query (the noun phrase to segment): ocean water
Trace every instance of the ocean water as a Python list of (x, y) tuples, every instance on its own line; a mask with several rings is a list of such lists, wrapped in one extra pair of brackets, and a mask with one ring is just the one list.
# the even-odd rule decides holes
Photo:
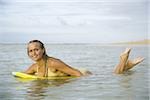
[[(26, 53), (26, 44), (0, 44), (0, 99), (3, 100), (149, 100), (149, 80), (148, 67), (149, 69), (148, 60), (148, 46), (144, 45), (140, 45), (136, 46), (132, 45), (112, 45), (90, 44), (46, 44), (47, 53), (51, 56), (58, 58), (62, 60), (66, 63), (76, 68), (83, 68), (90, 71), (94, 74), (89, 76), (79, 78), (64, 80), (35, 80), (27, 81), (18, 79), (12, 76), (10, 72), (17, 71), (22, 71), (28, 68), (34, 61), (30, 60)], [(132, 59), (136, 57), (141, 56), (145, 57), (144, 61), (126, 73), (121, 75), (117, 75), (112, 72), (115, 66), (119, 61), (119, 55), (127, 46), (132, 48), (131, 54), (129, 59)]]

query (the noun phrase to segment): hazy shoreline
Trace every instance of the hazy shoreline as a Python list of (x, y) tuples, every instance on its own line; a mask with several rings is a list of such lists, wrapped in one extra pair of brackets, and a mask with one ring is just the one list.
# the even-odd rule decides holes
[(150, 40), (148, 39), (146, 40), (136, 41), (124, 42), (112, 43), (115, 44), (122, 44), (135, 45), (149, 45), (150, 44)]
[[(68, 45), (82, 45), (80, 44), (85, 45), (93, 44), (102, 45), (149, 45), (150, 44), (150, 40), (148, 39), (146, 40), (136, 41), (122, 42), (108, 43), (44, 43), (48, 45), (51, 44), (56, 44), (54, 45), (58, 44), (61, 45), (59, 44)], [(11, 45), (9, 44), (16, 45), (25, 45), (28, 43), (15, 43), (11, 42), (13, 43), (8, 42), (6, 43), (0, 43), (2, 45)]]

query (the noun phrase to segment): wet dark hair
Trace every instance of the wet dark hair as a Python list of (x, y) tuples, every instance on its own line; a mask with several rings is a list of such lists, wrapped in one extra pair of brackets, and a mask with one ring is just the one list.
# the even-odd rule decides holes
[[(44, 54), (46, 57), (47, 53), (46, 55), (46, 50), (44, 44), (39, 40), (31, 40), (31, 42), (30, 40), (28, 44), (33, 43), (39, 43), (42, 50), (43, 48), (44, 50), (43, 56)], [(29, 52), (27, 47), (27, 52), (29, 56)]]

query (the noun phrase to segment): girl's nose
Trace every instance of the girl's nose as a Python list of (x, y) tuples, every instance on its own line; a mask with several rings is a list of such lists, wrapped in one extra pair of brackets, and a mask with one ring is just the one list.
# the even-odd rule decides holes
[(32, 53), (32, 55), (35, 55), (36, 54), (34, 50)]

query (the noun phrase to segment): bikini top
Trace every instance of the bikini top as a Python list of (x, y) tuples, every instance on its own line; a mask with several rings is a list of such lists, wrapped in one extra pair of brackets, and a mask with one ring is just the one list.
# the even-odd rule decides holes
[[(45, 71), (44, 77), (52, 77), (56, 76), (54, 77), (59, 76), (66, 76), (68, 75), (64, 73), (55, 69), (49, 68), (48, 69), (47, 62), (47, 58), (44, 65), (44, 66), (46, 70)], [(51, 60), (51, 66), (55, 65), (54, 64), (53, 60)], [(40, 71), (38, 70), (39, 68), (37, 65), (37, 73)]]

